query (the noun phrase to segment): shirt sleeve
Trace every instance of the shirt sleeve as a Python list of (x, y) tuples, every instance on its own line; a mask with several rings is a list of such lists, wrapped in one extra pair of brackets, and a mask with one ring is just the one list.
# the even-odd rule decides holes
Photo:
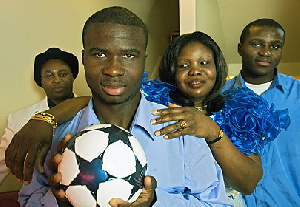
[(171, 193), (159, 188), (156, 189), (156, 192), (157, 200), (153, 206), (156, 207), (177, 206), (195, 206), (199, 207), (216, 206), (231, 207), (233, 206), (224, 199), (223, 190), (224, 186), (218, 184), (215, 186), (207, 189), (206, 192), (201, 193), (195, 193), (189, 194), (189, 192), (185, 193), (179, 192), (175, 193), (175, 192)]
[(1, 137), (0, 144), (0, 184), (1, 184), (9, 173), (9, 171), (7, 167), (6, 168), (5, 159), (5, 151), (10, 143), (12, 139), (15, 134), (15, 133), (11, 126), (10, 125), (10, 115), (8, 118), (8, 124), (5, 128), (5, 132), (3, 136)]
[[(28, 185), (23, 185), (22, 189), (20, 190), (19, 195), (18, 201), (19, 201), (21, 207), (53, 207), (58, 206), (57, 203), (56, 199), (52, 193), (51, 188), (47, 181), (47, 177), (48, 177), (46, 172), (50, 172), (49, 171), (44, 164), (45, 173), (40, 173), (35, 167), (31, 183)], [(50, 153), (48, 153), (45, 163), (48, 163)]]

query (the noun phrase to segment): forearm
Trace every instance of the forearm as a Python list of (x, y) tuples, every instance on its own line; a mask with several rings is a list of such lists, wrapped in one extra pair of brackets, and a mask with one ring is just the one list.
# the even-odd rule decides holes
[(53, 108), (47, 110), (46, 112), (52, 114), (56, 119), (58, 125), (62, 124), (68, 121), (72, 118), (82, 109), (87, 106), (91, 98), (90, 96), (81, 96), (83, 97), (78, 97), (71, 99), (67, 99), (66, 101), (62, 102), (54, 107), (51, 107)]
[(216, 160), (222, 169), (224, 178), (229, 185), (233, 188), (245, 194), (251, 194), (254, 190), (257, 184), (261, 178), (263, 173), (262, 165), (260, 156), (256, 154), (252, 154), (250, 157), (242, 153), (231, 141), (225, 134), (221, 140), (213, 144), (209, 145), (214, 156)]

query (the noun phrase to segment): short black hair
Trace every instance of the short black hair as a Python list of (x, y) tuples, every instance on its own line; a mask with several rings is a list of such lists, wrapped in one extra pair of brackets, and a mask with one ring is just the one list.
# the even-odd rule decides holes
[[(203, 101), (203, 105), (207, 105), (207, 109), (209, 113), (211, 112), (218, 111), (224, 106), (224, 102), (223, 98), (220, 94), (221, 91), (226, 79), (228, 70), (225, 59), (221, 50), (217, 43), (208, 35), (199, 31), (195, 31), (197, 32), (182, 35), (176, 38), (169, 46), (165, 52), (162, 58), (159, 68), (159, 78), (163, 81), (176, 86), (175, 79), (176, 70), (177, 66), (177, 58), (183, 47), (192, 42), (199, 42), (209, 48), (213, 52), (214, 56), (214, 60), (216, 67), (217, 74), (216, 81), (214, 86), (210, 92)], [(179, 104), (186, 105), (194, 105), (187, 99), (183, 98), (182, 94), (176, 92), (176, 96), (171, 94), (171, 98), (176, 102), (182, 102)], [(179, 96), (182, 101), (173, 99), (178, 98)]]
[(86, 33), (87, 27), (92, 23), (113, 23), (122, 25), (135, 26), (136, 26), (142, 29), (145, 37), (146, 48), (147, 47), (148, 39), (148, 31), (146, 26), (144, 22), (135, 14), (129, 10), (123, 7), (118, 6), (114, 6), (112, 7), (105, 8), (103, 9), (98, 11), (88, 18), (84, 25), (82, 33), (82, 39), (83, 47), (85, 46), (85, 42), (84, 38)]
[(266, 18), (262, 18), (251, 22), (245, 26), (245, 27), (242, 31), (240, 38), (240, 42), (242, 45), (245, 41), (250, 32), (250, 28), (252, 27), (259, 26), (266, 26), (276, 28), (282, 30), (284, 33), (284, 42), (285, 40), (285, 31), (281, 25), (273, 19)]
[(34, 79), (37, 85), (41, 87), (42, 87), (41, 80), (41, 71), (43, 66), (48, 60), (55, 59), (59, 59), (63, 61), (68, 64), (71, 69), (72, 74), (75, 80), (77, 76), (79, 71), (79, 65), (77, 57), (73, 54), (65, 51), (63, 51), (59, 48), (48, 48), (48, 50), (44, 52), (39, 54), (35, 57), (34, 64)]

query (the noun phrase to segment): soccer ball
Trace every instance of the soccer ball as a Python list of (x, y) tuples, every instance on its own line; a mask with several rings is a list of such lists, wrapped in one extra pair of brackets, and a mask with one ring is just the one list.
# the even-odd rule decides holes
[(127, 131), (122, 128), (115, 125), (107, 124), (98, 124), (84, 129), (74, 136), (64, 150), (62, 160), (58, 167), (58, 171), (62, 173), (62, 178), (61, 185), (66, 191), (66, 196), (72, 205), (76, 207), (87, 206), (109, 206), (108, 203), (112, 198), (120, 198), (129, 202), (134, 202), (142, 191), (143, 180), (147, 170), (147, 163), (145, 154), (138, 140)]

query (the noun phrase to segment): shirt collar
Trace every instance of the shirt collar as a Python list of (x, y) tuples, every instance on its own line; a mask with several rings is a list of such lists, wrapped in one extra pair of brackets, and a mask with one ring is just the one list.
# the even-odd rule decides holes
[[(279, 73), (278, 72), (277, 68), (273, 69), (275, 70), (274, 73), (275, 71), (275, 76), (273, 81), (270, 87), (270, 89), (275, 88), (275, 87), (282, 91), (283, 92), (287, 91), (286, 86), (285, 88), (286, 83), (285, 85), (284, 81), (285, 83), (283, 75)], [(245, 82), (245, 81), (242, 76), (240, 71), (240, 74), (238, 75), (234, 84), (234, 87), (246, 87)]]
[(93, 102), (92, 97), (87, 107), (84, 108), (82, 113), (78, 129), (79, 129), (79, 131), (85, 128), (85, 127), (97, 124), (100, 124), (100, 122), (97, 117), (93, 109)]
[(286, 87), (287, 83), (286, 83), (284, 78), (282, 74), (278, 73), (278, 71), (276, 67), (275, 70), (275, 77), (273, 82), (271, 86), (271, 88), (275, 88), (275, 87), (282, 91), (284, 93), (288, 91), (288, 89)]
[[(140, 103), (138, 107), (129, 131), (131, 132), (139, 128), (144, 130), (148, 133), (152, 140), (156, 137), (154, 133), (156, 132), (154, 131), (161, 129), (163, 125), (153, 125), (150, 123), (151, 119), (155, 119), (155, 116), (151, 114), (151, 109), (157, 109), (153, 107), (154, 104), (162, 108), (165, 106), (157, 104), (147, 101), (144, 96), (143, 94), (141, 97)], [(79, 126), (79, 131), (83, 129), (87, 126), (95, 125), (96, 124), (100, 124), (100, 122), (97, 117), (93, 109), (93, 103), (92, 99), (91, 99), (87, 107), (83, 109), (82, 116)]]
[(160, 107), (161, 108), (165, 108), (163, 105), (157, 104), (146, 100), (144, 95), (142, 95), (141, 98), (141, 100), (134, 118), (130, 128), (130, 131), (134, 131), (136, 127), (137, 128), (141, 128), (147, 132), (153, 141), (155, 138), (155, 131), (156, 131), (162, 128), (162, 125), (153, 125), (150, 123), (151, 119), (157, 118), (151, 113), (151, 110), (157, 109), (157, 108), (153, 106), (156, 105)]
[[(58, 104), (56, 104), (50, 100), (48, 96), (47, 97), (48, 103), (48, 107), (51, 108), (57, 105)], [(70, 98), (74, 98), (75, 96), (73, 92), (72, 95)]]

